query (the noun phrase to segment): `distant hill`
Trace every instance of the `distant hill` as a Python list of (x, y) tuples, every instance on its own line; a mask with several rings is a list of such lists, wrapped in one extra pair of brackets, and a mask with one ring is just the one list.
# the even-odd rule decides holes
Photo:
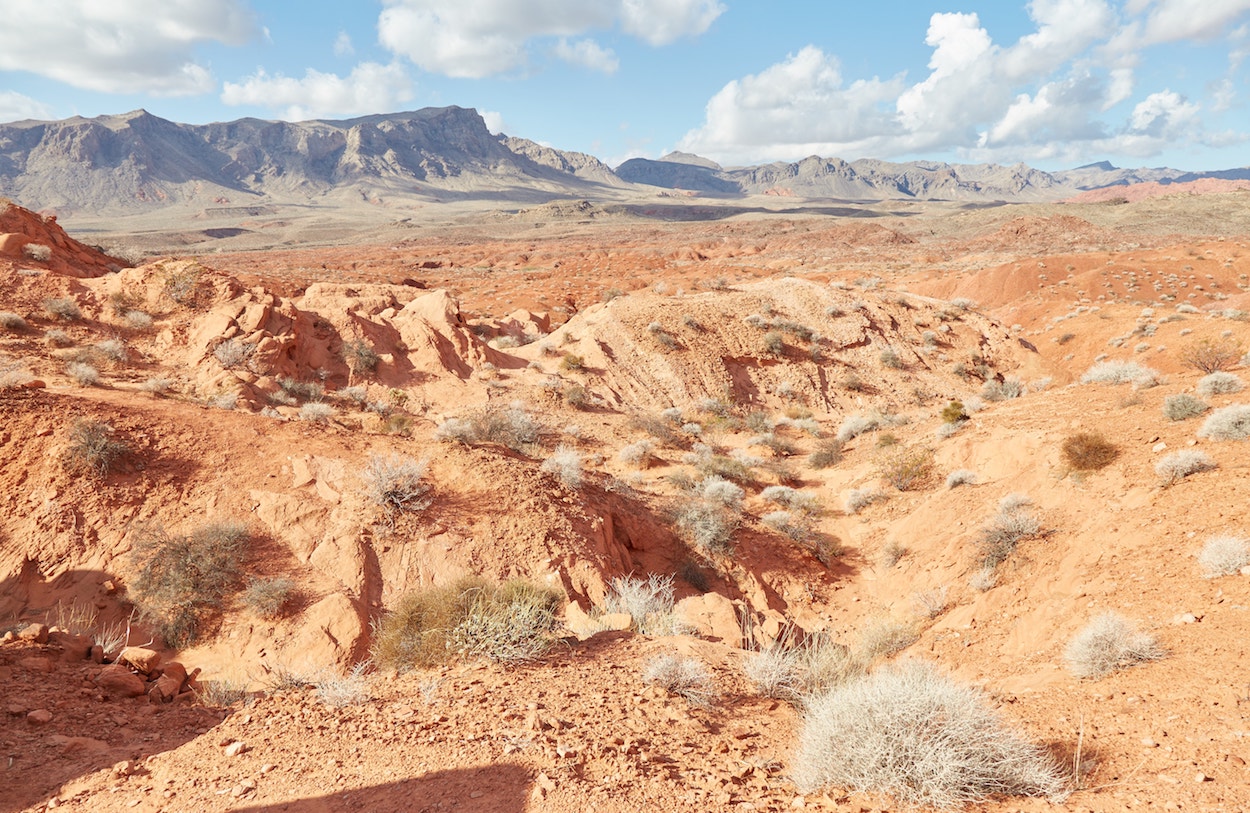
[(1250, 177), (1250, 168), (1200, 174), (1165, 168), (1128, 170), (1100, 162), (1060, 172), (1044, 172), (1024, 165), (909, 163), (815, 157), (743, 168), (726, 168), (696, 154), (672, 153), (659, 160), (634, 158), (613, 169), (592, 155), (563, 151), (521, 138), (491, 134), (475, 109), (448, 107), (346, 119), (292, 123), (249, 118), (197, 126), (170, 122), (141, 110), (125, 114), (48, 122), (26, 121), (0, 125), (0, 193), (31, 209), (56, 211), (61, 217), (138, 215), (179, 206), (198, 210), (314, 202), (323, 207), (411, 199), (423, 202), (475, 198), (527, 205), (561, 199), (612, 200), (662, 190), (680, 190), (714, 198), (737, 198), (761, 194), (850, 201), (945, 200), (976, 202), (1057, 201), (1089, 190), (1132, 184)]

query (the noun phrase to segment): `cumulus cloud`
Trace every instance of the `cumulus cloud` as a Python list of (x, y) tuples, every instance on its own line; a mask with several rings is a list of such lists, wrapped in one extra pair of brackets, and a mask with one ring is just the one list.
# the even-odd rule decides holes
[[(1238, 62), (1245, 28), (1234, 28), (1250, 11), (1250, 0), (1128, 0), (1120, 5), (1103, 0), (1032, 0), (1027, 7), (1034, 29), (1012, 42), (997, 44), (975, 13), (933, 13), (925, 38), (931, 52), (924, 76), (858, 79), (844, 77), (837, 57), (810, 46), (761, 72), (730, 81), (707, 102), (703, 125), (687, 133), (677, 148), (732, 163), (798, 159), (810, 154), (845, 157), (903, 157), (952, 151), (966, 160), (1030, 160), (1112, 153), (1148, 157), (1175, 143), (1210, 144), (1223, 137), (1207, 130), (1202, 105), (1167, 87), (1139, 88), (1135, 69), (1152, 43), (1227, 37), (1230, 66)], [(1211, 92), (1212, 106), (1229, 105), (1231, 88), (1227, 82)]]
[[(459, 0), (455, 4), (439, 0), (383, 0), (385, 6), (378, 19), (379, 42), (386, 48), (428, 71), (463, 78), (482, 78), (518, 69), (527, 63), (529, 41), (544, 38), (573, 38), (592, 30), (620, 29), (653, 45), (665, 45), (680, 38), (702, 34), (725, 9), (717, 0)], [(598, 51), (587, 48), (583, 58), (598, 58), (600, 65), (608, 63), (605, 57), (611, 53), (589, 40), (582, 40)]]
[(227, 105), (249, 105), (280, 111), (280, 117), (286, 120), (297, 121), (340, 115), (361, 115), (395, 110), (396, 106), (412, 98), (412, 82), (401, 65), (366, 62), (356, 66), (347, 77), (308, 69), (302, 78), (287, 77), (280, 74), (270, 75), (262, 70), (240, 83), (224, 83), (221, 99)]
[(9, 122), (28, 119), (48, 120), (52, 118), (52, 111), (50, 107), (34, 99), (19, 93), (11, 91), (0, 91), (0, 122)]
[(590, 39), (585, 39), (572, 43), (568, 42), (565, 38), (560, 38), (554, 49), (554, 53), (557, 57), (565, 62), (608, 74), (615, 73), (619, 67), (619, 60), (611, 49), (605, 49), (596, 42)]
[(149, 93), (159, 95), (189, 95), (211, 91), (216, 85), (207, 67), (195, 61), (193, 49), (197, 43), (211, 41), (232, 45), (242, 44), (259, 32), (254, 19), (244, 0), (118, 0), (105, 3), (94, 0), (12, 0), (6, 3), (4, 24), (0, 28), (0, 70), (27, 71), (84, 89), (112, 93)]

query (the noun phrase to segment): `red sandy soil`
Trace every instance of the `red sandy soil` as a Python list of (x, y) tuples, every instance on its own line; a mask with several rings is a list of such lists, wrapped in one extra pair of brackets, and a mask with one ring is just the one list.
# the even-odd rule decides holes
[[(241, 518), (256, 534), (248, 574), (296, 578), (303, 596), (294, 614), (269, 622), (228, 601), (199, 646), (167, 655), (203, 669), (201, 683), (237, 679), (258, 693), (226, 708), (103, 698), (93, 680), (100, 667), (27, 642), (0, 643), (0, 757), (7, 761), (0, 810), (638, 810), (895, 810), (889, 800), (831, 789), (801, 797), (789, 778), (799, 714), (787, 704), (760, 697), (742, 676), (738, 615), (773, 629), (785, 619), (849, 644), (881, 618), (913, 625), (920, 637), (897, 658), (923, 658), (984, 689), (1013, 724), (1069, 765), (1079, 750), (1088, 772), (1065, 802), (1011, 798), (985, 803), (986, 811), (1244, 810), (1250, 807), (1250, 576), (1202, 579), (1193, 556), (1211, 534), (1246, 534), (1250, 447), (1195, 437), (1202, 420), (1166, 421), (1163, 398), (1195, 389), (1200, 374), (1180, 364), (1178, 350), (1202, 338), (1249, 342), (1247, 236), (1197, 229), (1190, 236), (1121, 231), (1062, 215), (967, 217), (938, 235), (906, 226), (803, 219), (651, 227), (611, 224), (532, 239), (455, 230), (403, 243), (164, 260), (104, 277), (63, 273), (13, 254), (0, 265), (0, 310), (22, 315), (27, 328), (0, 332), (10, 385), (32, 376), (44, 385), (0, 389), (0, 631), (57, 619), (57, 605), (94, 607), (99, 625), (127, 618), (131, 546), (142, 523), (186, 529), (207, 518)], [(708, 579), (701, 589), (680, 576), (675, 586), (696, 634), (665, 639), (624, 632), (572, 635), (538, 664), (508, 668), (474, 660), (402, 675), (372, 673), (368, 701), (335, 709), (309, 689), (265, 690), (281, 670), (346, 669), (368, 655), (369, 625), (404, 592), (472, 572), (494, 580), (520, 575), (557, 585), (585, 611), (602, 599), (608, 578), (632, 572), (689, 573), (692, 566)], [(704, 441), (760, 456), (733, 556), (700, 556), (678, 539), (667, 518), (693, 437), (657, 447), (654, 463), (641, 470), (616, 459), (621, 448), (646, 436), (630, 418), (671, 407), (704, 425)], [(1094, 614), (1117, 609), (1157, 637), (1168, 656), (1097, 680), (1078, 679), (1063, 668), (1064, 645)], [(756, 432), (708, 413), (704, 398), (727, 401), (735, 416), (808, 412), (827, 436), (848, 416), (881, 410), (908, 420), (848, 441), (841, 464), (821, 470), (804, 462), (816, 439), (782, 425), (791, 455), (751, 444)], [(433, 506), (389, 526), (362, 493), (360, 472), (371, 452), (428, 458)], [(988, 592), (973, 590), (976, 533), (1007, 493), (1028, 494), (1047, 533), (1022, 544)], [(434, 427), (475, 407), (523, 402), (545, 427), (540, 442), (520, 450), (437, 443)], [(762, 489), (785, 476), (823, 503), (817, 530), (842, 549), (828, 564), (765, 525)], [(62, 466), (71, 417), (106, 419), (135, 452), (102, 481)], [(676, 651), (697, 657), (714, 672), (718, 695), (704, 708), (642, 684), (641, 671), (651, 655)], [(898, 492), (880, 480), (884, 434), (934, 452), (935, 474), (919, 489)], [(957, 434), (938, 439), (939, 412), (952, 398), (972, 402), (984, 377), (1018, 377), (1030, 386), (1022, 398), (985, 404)], [(1102, 471), (1073, 473), (1059, 452), (1062, 439), (1080, 430), (1101, 431), (1120, 451)], [(325, 424), (298, 419), (298, 406), (273, 403), (281, 376), (322, 383), (336, 412)], [(1154, 367), (1160, 383), (1150, 389), (1076, 383), (1101, 355)], [(1165, 453), (1203, 449), (1219, 466), (1166, 487), (1153, 468)], [(540, 469), (559, 442), (586, 454), (584, 484), (571, 489)], [(783, 353), (770, 356), (748, 317), (800, 323), (820, 333), (813, 342), (786, 333)], [(407, 420), (407, 434), (388, 432), (378, 415), (334, 394), (357, 382)], [(342, 362), (341, 345), (364, 339), (382, 356), (375, 373), (357, 376)], [(850, 515), (842, 507), (849, 489), (884, 487), (890, 498)], [(101, 386), (76, 387), (64, 365), (80, 356), (100, 365)], [(228, 338), (256, 347), (248, 363), (227, 368), (213, 351)], [(81, 321), (58, 321), (41, 309), (46, 298), (69, 296), (83, 309)], [(85, 350), (111, 337), (126, 344), (125, 360)], [(948, 491), (946, 473), (971, 468), (977, 483)], [(930, 617), (919, 597), (945, 589), (947, 606)], [(154, 376), (170, 379), (164, 397), (141, 389)], [(1246, 400), (1236, 393), (1207, 397), (1214, 409)], [(67, 331), (69, 347), (49, 346), (48, 329)], [(125, 310), (149, 312), (153, 326), (134, 326)], [(189, 295), (171, 300), (171, 281), (189, 281)], [(589, 397), (580, 410), (566, 396), (575, 385)], [(238, 396), (235, 410), (212, 406), (222, 394)], [(526, 345), (498, 339), (550, 333)], [(962, 296), (978, 302), (968, 311), (947, 303)]]

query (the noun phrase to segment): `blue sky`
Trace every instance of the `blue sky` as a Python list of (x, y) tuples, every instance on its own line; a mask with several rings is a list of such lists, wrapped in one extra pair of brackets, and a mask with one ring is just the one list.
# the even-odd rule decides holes
[(658, 157), (674, 149), (700, 153), (728, 166), (821, 156), (1012, 163), (1055, 169), (1106, 159), (1122, 166), (1171, 166), (1199, 171), (1250, 165), (1250, 0), (950, 0), (946, 3), (797, 0), (386, 0), (375, 2), (260, 0), (5, 0), (6, 25), (0, 29), (0, 121), (119, 113), (141, 107), (170, 120), (197, 123), (242, 118), (334, 118), (452, 104), (479, 109), (492, 128), (564, 149), (591, 153), (614, 165), (633, 156)]

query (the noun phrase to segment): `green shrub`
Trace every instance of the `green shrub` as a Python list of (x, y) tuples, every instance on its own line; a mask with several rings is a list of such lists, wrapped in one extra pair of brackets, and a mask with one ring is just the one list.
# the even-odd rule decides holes
[(968, 415), (962, 402), (956, 400), (951, 402), (941, 411), (941, 417), (944, 423), (949, 424), (956, 424), (968, 419)]
[(207, 613), (220, 605), (222, 599), (239, 585), (242, 558), (251, 542), (247, 527), (238, 522), (217, 522), (204, 525), (186, 534), (169, 534), (157, 525), (141, 528), (133, 544), (137, 574), (131, 586), (135, 601), (146, 619), (154, 624), (167, 644), (174, 648), (182, 648), (195, 642)]
[(794, 761), (793, 776), (802, 793), (832, 786), (858, 792), (889, 794), (902, 806), (953, 808), (1003, 795), (1051, 796), (1064, 790), (1063, 773), (1044, 750), (1027, 742), (1009, 726), (981, 691), (955, 682), (927, 663), (913, 661), (885, 668), (806, 700), (798, 752)]

